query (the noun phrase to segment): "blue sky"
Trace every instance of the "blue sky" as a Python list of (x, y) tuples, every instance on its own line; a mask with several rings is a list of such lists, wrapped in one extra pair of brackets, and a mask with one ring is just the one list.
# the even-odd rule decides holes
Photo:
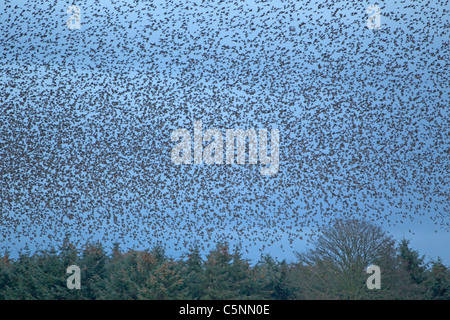
[[(425, 7), (408, 1), (376, 2), (381, 9), (381, 29), (368, 30), (366, 8), (373, 3), (340, 1), (324, 4), (312, 1), (189, 1), (136, 1), (80, 1), (81, 30), (70, 30), (66, 27), (68, 2), (7, 1), (0, 8), (0, 81), (2, 166), (2, 234), (19, 248), (29, 239), (38, 247), (57, 242), (67, 230), (76, 239), (97, 238), (120, 239), (142, 248), (149, 243), (210, 242), (233, 235), (253, 249), (268, 241), (274, 245), (265, 251), (290, 259), (292, 251), (307, 248), (303, 238), (334, 217), (345, 216), (372, 219), (397, 238), (411, 239), (411, 246), (431, 258), (441, 257), (450, 265), (449, 206), (448, 46), (449, 8), (443, 1), (430, 1)], [(170, 160), (170, 133), (177, 128), (192, 130), (194, 120), (202, 120), (204, 129), (280, 129), (280, 171), (275, 177), (260, 177), (259, 165), (206, 166), (175, 166)], [(258, 257), (258, 250), (250, 249), (249, 256)], [(295, 246), (289, 248), (289, 237)]]

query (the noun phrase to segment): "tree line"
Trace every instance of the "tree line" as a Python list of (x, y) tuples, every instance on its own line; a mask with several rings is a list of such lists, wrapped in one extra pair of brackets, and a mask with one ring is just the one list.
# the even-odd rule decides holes
[[(203, 257), (198, 247), (187, 248), (185, 254), (176, 259), (168, 256), (161, 245), (142, 251), (132, 250), (122, 251), (118, 242), (114, 244), (112, 250), (107, 250), (101, 242), (88, 243), (81, 248), (77, 248), (66, 238), (59, 247), (32, 253), (26, 252), (12, 260), (6, 251), (0, 259), (0, 299), (27, 300), (31, 299), (46, 300), (70, 299), (74, 300), (167, 299), (214, 300), (237, 299), (241, 300), (254, 299), (402, 299), (450, 300), (450, 269), (439, 259), (428, 262), (404, 239), (396, 241), (380, 227), (365, 220), (351, 219), (339, 219), (327, 227), (314, 239), (311, 249), (301, 253), (297, 252), (295, 262), (279, 261), (266, 254), (254, 265), (244, 257), (238, 246), (231, 250), (227, 243), (219, 243)], [(368, 290), (366, 282), (369, 275), (365, 269), (371, 264), (379, 265), (381, 272), (381, 290)], [(81, 276), (81, 290), (68, 290), (66, 268), (71, 265), (79, 265)]]

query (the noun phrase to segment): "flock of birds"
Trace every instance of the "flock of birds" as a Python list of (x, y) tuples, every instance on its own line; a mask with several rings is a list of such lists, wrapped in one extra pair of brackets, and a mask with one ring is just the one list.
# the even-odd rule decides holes
[[(0, 245), (13, 248), (28, 243), (40, 247), (57, 243), (67, 235), (74, 242), (98, 239), (141, 247), (157, 243), (169, 243), (179, 250), (196, 243), (204, 247), (221, 240), (259, 248), (310, 238), (334, 217), (358, 217), (393, 226), (415, 219), (431, 219), (436, 226), (450, 231), (449, 206), (449, 41), (449, 1), (394, 1), (381, 8), (381, 29), (368, 30), (366, 8), (349, 1), (193, 1), (75, 2), (81, 9), (81, 29), (68, 30), (65, 3), (34, 0), (0, 5)], [(172, 147), (171, 132), (181, 127), (192, 131), (194, 121), (202, 120), (204, 129), (280, 129), (280, 169), (276, 176), (260, 176), (259, 165), (174, 165), (170, 156)]]

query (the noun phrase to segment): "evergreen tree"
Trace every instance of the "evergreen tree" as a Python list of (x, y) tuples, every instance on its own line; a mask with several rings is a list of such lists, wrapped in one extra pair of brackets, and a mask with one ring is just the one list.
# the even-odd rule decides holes
[(231, 279), (230, 270), (230, 266), (232, 259), (232, 255), (230, 254), (228, 246), (225, 244), (218, 243), (215, 249), (210, 251), (206, 258), (204, 265), (205, 267), (205, 294), (204, 299), (211, 300), (236, 299), (239, 293), (235, 289), (235, 284)]
[(243, 258), (242, 252), (237, 246), (232, 254), (232, 260), (229, 269), (230, 279), (234, 285), (234, 290), (238, 293), (234, 299), (255, 299), (259, 298), (259, 288), (256, 276), (253, 269), (252, 269), (248, 260)]
[(410, 275), (413, 282), (417, 284), (421, 284), (425, 280), (426, 276), (425, 271), (427, 267), (424, 261), (424, 256), (420, 257), (420, 256), (417, 250), (414, 250), (409, 247), (410, 241), (405, 239), (402, 239), (399, 245), (399, 252), (402, 259), (402, 266), (407, 270)]
[(181, 273), (182, 273), (183, 283), (184, 289), (187, 294), (187, 298), (194, 300), (198, 300), (202, 299), (205, 295), (205, 281), (206, 283), (205, 272), (203, 262), (200, 252), (199, 246), (195, 246), (190, 249), (186, 260), (181, 264), (182, 268)]
[(179, 273), (179, 269), (176, 262), (166, 256), (164, 248), (161, 246), (155, 246), (150, 253), (144, 253), (141, 257), (141, 261), (144, 263), (145, 279), (144, 285), (140, 288), (139, 295), (139, 299), (156, 299), (160, 300), (165, 299), (181, 299), (186, 298), (183, 289), (183, 280)]
[(258, 290), (260, 299), (268, 299), (285, 300), (290, 298), (292, 288), (289, 284), (290, 267), (285, 260), (279, 262), (275, 260), (269, 255), (264, 255), (254, 268), (259, 284)]
[(427, 266), (424, 262), (424, 256), (420, 256), (417, 250), (414, 250), (409, 246), (410, 240), (402, 239), (399, 244), (398, 248), (399, 258), (399, 268), (408, 275), (405, 280), (401, 288), (402, 294), (402, 298), (411, 300), (412, 299), (423, 299), (426, 290), (425, 283), (427, 276), (426, 272)]
[(118, 243), (113, 244), (112, 254), (107, 267), (106, 273), (107, 275), (105, 279), (105, 289), (102, 295), (102, 299), (115, 300), (135, 300), (139, 298), (139, 287), (143, 285), (145, 277), (142, 273), (138, 271), (139, 261), (139, 252), (133, 251), (123, 254)]
[(10, 273), (10, 280), (11, 286), (6, 287), (5, 294), (8, 299), (17, 300), (37, 300), (41, 298), (40, 294), (41, 292), (40, 276), (39, 271), (37, 271), (36, 255), (31, 255), (27, 248), (26, 248), (24, 253), (20, 253), (17, 261), (12, 266)]
[(87, 243), (83, 249), (81, 258), (79, 261), (79, 265), (81, 272), (81, 288), (80, 292), (82, 296), (82, 299), (93, 300), (101, 299), (106, 289), (107, 268), (108, 258), (102, 244), (99, 241), (94, 243)]
[(12, 285), (10, 277), (10, 275), (12, 267), (12, 262), (10, 259), (9, 254), (6, 250), (2, 258), (0, 258), (0, 300), (3, 300), (8, 299), (7, 291)]
[(62, 264), (62, 261), (59, 257), (55, 248), (51, 248), (47, 251), (43, 251), (34, 257), (35, 261), (35, 266), (36, 276), (39, 283), (39, 292), (36, 298), (45, 300), (62, 299), (68, 298), (68, 291), (66, 284), (66, 277), (65, 268)]
[(450, 300), (450, 270), (443, 264), (441, 259), (439, 257), (437, 261), (432, 261), (431, 265), (432, 264), (428, 281), (428, 290), (426, 295), (426, 299), (439, 300)]
[(242, 255), (237, 247), (233, 253), (230, 252), (227, 244), (218, 243), (214, 250), (210, 251), (204, 264), (205, 268), (205, 294), (204, 299), (220, 300), (227, 299), (250, 299), (255, 298), (255, 290), (257, 286), (257, 278), (250, 266), (247, 260), (242, 259)]

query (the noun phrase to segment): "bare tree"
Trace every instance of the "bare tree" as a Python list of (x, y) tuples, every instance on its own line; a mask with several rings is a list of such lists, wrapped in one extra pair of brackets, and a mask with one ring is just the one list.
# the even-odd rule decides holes
[(337, 219), (331, 225), (327, 226), (313, 242), (313, 248), (304, 253), (296, 253), (299, 260), (297, 277), (301, 283), (300, 287), (308, 297), (324, 299), (360, 299), (373, 295), (366, 287), (366, 281), (369, 275), (365, 272), (370, 263), (380, 266), (391, 268), (395, 265), (396, 253), (394, 239), (380, 227), (365, 220), (353, 219)]

